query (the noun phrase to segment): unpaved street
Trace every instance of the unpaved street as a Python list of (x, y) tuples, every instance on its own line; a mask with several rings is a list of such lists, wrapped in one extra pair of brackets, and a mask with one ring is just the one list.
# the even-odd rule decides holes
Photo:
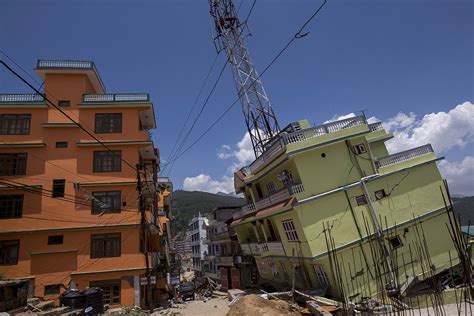
[(170, 308), (167, 315), (173, 315), (194, 316), (198, 315), (213, 316), (217, 316), (226, 315), (230, 308), (226, 305), (229, 303), (227, 297), (219, 297), (217, 298), (212, 298), (205, 302), (200, 300), (192, 301), (187, 301), (186, 304), (181, 304), (177, 305), (181, 308)]

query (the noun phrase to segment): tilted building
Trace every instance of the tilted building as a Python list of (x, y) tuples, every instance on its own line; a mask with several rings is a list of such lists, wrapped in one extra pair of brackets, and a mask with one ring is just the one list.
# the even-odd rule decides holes
[[(442, 195), (446, 190), (436, 164), (438, 160), (430, 144), (389, 155), (384, 142), (394, 137), (385, 131), (381, 123), (368, 124), (364, 116), (357, 116), (313, 127), (305, 120), (291, 124), (267, 144), (264, 153), (248, 166), (235, 173), (234, 180), (236, 191), (243, 193), (248, 203), (235, 215), (231, 224), (237, 235), (243, 252), (255, 258), (261, 279), (282, 287), (291, 286), (293, 278), (297, 287), (318, 289), (321, 294), (337, 296), (342, 288), (347, 295), (359, 293), (368, 297), (376, 293), (380, 283), (388, 287), (406, 282), (408, 274), (422, 279), (429, 274), (414, 253), (409, 253), (425, 238), (429, 241), (426, 246), (435, 272), (440, 272), (449, 266), (448, 250), (455, 252), (446, 227), (447, 217)], [(400, 272), (409, 268), (411, 272), (406, 274)], [(419, 237), (421, 225), (424, 237)]]
[[(147, 93), (133, 94), (126, 93), (108, 94), (93, 61), (39, 60), (35, 71), (44, 82), (45, 96), (78, 124), (71, 121), (39, 94), (0, 94), (0, 273), (3, 277), (30, 280), (30, 295), (54, 300), (66, 289), (76, 288), (81, 289), (94, 286), (103, 288), (105, 302), (111, 305), (132, 306), (143, 306), (148, 282), (146, 276), (148, 268), (152, 290), (148, 297), (167, 290), (166, 271), (167, 223), (170, 210), (169, 196), (171, 191), (169, 179), (159, 179), (159, 152), (154, 146), (150, 132), (156, 126), (153, 105)], [(139, 200), (138, 189), (143, 193), (143, 199)], [(144, 213), (145, 222), (141, 221), (141, 209)], [(92, 137), (79, 127), (87, 130)]]

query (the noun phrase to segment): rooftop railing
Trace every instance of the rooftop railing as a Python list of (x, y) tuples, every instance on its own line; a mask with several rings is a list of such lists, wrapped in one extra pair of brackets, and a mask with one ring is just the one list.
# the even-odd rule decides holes
[(171, 183), (171, 181), (169, 177), (157, 177), (157, 182), (160, 183)]
[(369, 124), (369, 127), (372, 132), (379, 130), (383, 130), (384, 128), (382, 124), (382, 122), (375, 122), (377, 123), (373, 123)]
[(254, 161), (248, 166), (241, 169), (246, 174), (251, 174), (255, 172), (255, 170), (267, 161), (271, 160), (280, 150), (282, 148), (289, 144), (300, 142), (309, 139), (323, 135), (343, 130), (344, 129), (367, 124), (364, 116), (357, 116), (332, 122), (295, 132), (280, 135), (276, 141), (269, 147)]
[(0, 103), (19, 103), (40, 102), (44, 102), (44, 99), (42, 95), (38, 94), (0, 94)]
[(87, 61), (67, 60), (38, 60), (37, 68), (62, 68), (83, 69), (89, 69), (94, 68), (94, 63), (91, 61)]
[(405, 151), (382, 157), (376, 160), (376, 163), (379, 169), (380, 168), (384, 167), (398, 163), (416, 158), (426, 154), (433, 153), (434, 151), (430, 143), (416, 148), (410, 149)]
[(111, 102), (149, 102), (149, 94), (145, 93), (129, 93), (127, 94), (87, 94), (83, 95), (83, 103), (90, 103)]

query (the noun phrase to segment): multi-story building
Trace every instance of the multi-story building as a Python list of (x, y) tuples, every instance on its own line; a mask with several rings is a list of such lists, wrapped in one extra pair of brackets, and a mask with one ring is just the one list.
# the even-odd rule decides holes
[(203, 275), (202, 271), (208, 269), (204, 260), (205, 257), (208, 253), (208, 248), (205, 242), (207, 235), (208, 218), (203, 216), (199, 212), (199, 215), (194, 217), (193, 218), (188, 226), (188, 231), (190, 235), (191, 239), (192, 260), (192, 264), (191, 268), (194, 272), (196, 276), (201, 276)]
[[(9, 278), (30, 280), (30, 294), (47, 299), (55, 299), (66, 289), (96, 286), (103, 289), (105, 302), (112, 305), (143, 306), (145, 295), (150, 299), (147, 275), (147, 266), (154, 288), (167, 289), (161, 272), (166, 251), (165, 233), (169, 208), (169, 181), (158, 181), (159, 157), (150, 136), (150, 129), (155, 128), (155, 115), (149, 95), (129, 93), (108, 94), (93, 61), (39, 60), (35, 71), (44, 82), (45, 98), (38, 94), (0, 94), (0, 275)], [(73, 120), (72, 121), (50, 104), (48, 99)], [(158, 205), (168, 210), (164, 213), (158, 213)], [(142, 209), (146, 221), (141, 221)], [(137, 188), (143, 193), (140, 200)], [(148, 254), (148, 265), (144, 253)]]
[(252, 272), (250, 266), (250, 259), (248, 264), (241, 260), (243, 257), (241, 253), (239, 244), (233, 229), (229, 225), (229, 220), (232, 220), (234, 213), (240, 211), (240, 206), (217, 207), (210, 213), (209, 225), (207, 228), (207, 236), (206, 243), (209, 251), (205, 257), (207, 264), (207, 269), (203, 274), (220, 284), (224, 289), (238, 288), (244, 288), (252, 283)]
[[(389, 155), (384, 142), (394, 137), (385, 131), (381, 123), (368, 124), (364, 116), (358, 116), (313, 127), (305, 120), (291, 124), (268, 144), (264, 153), (249, 165), (236, 173), (234, 178), (236, 191), (244, 194), (248, 204), (235, 215), (231, 225), (236, 232), (244, 253), (254, 256), (262, 279), (280, 286), (290, 286), (294, 277), (297, 288), (318, 288), (323, 293), (338, 295), (342, 286), (347, 295), (360, 293), (364, 296), (373, 295), (383, 285), (404, 284), (408, 275), (423, 279), (429, 275), (422, 259), (410, 252), (425, 247), (430, 256), (432, 268), (437, 273), (450, 266), (448, 251), (454, 252), (453, 245), (445, 226), (448, 221), (442, 195), (447, 193), (436, 164), (438, 160), (429, 144), (420, 147)], [(425, 236), (420, 236), (421, 225)], [(428, 241), (425, 246), (420, 238)]]

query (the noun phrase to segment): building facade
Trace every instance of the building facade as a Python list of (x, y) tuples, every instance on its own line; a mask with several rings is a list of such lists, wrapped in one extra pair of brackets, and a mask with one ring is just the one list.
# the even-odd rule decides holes
[[(408, 275), (421, 279), (428, 276), (427, 269), (411, 250), (425, 248), (437, 274), (450, 266), (448, 252), (454, 250), (445, 225), (448, 220), (442, 194), (448, 195), (436, 164), (438, 160), (429, 144), (402, 152), (389, 155), (384, 142), (394, 137), (385, 131), (381, 123), (368, 124), (364, 116), (358, 116), (313, 127), (305, 120), (291, 124), (267, 145), (265, 152), (249, 165), (236, 173), (234, 177), (236, 191), (244, 194), (248, 204), (235, 214), (231, 225), (236, 232), (243, 252), (254, 257), (262, 280), (283, 287), (289, 287), (294, 279), (296, 287), (317, 289), (321, 295), (340, 297), (342, 293), (370, 297), (380, 290), (380, 284), (397, 291), (396, 284), (408, 283)], [(424, 247), (421, 238), (429, 241)], [(420, 237), (422, 228), (424, 237)]]
[(206, 260), (204, 260), (206, 255), (208, 254), (208, 248), (205, 242), (207, 235), (208, 218), (204, 217), (200, 214), (193, 218), (188, 226), (188, 231), (191, 238), (192, 263), (191, 270), (193, 270), (196, 276), (200, 277), (203, 276), (203, 271), (208, 269)]
[[(166, 290), (166, 280), (161, 272), (165, 269), (167, 223), (171, 205), (168, 197), (170, 192), (170, 181), (158, 181), (159, 163), (159, 152), (154, 146), (150, 132), (156, 126), (153, 105), (148, 94), (108, 94), (93, 61), (39, 60), (35, 71), (44, 82), (45, 98), (38, 94), (0, 94), (0, 132), (2, 141), (0, 145), (0, 275), (7, 278), (30, 280), (30, 295), (55, 300), (65, 289), (97, 286), (103, 289), (105, 302), (111, 305), (141, 306), (155, 294), (157, 289)], [(150, 290), (147, 279), (154, 285)], [(159, 207), (168, 211), (159, 213)]]

